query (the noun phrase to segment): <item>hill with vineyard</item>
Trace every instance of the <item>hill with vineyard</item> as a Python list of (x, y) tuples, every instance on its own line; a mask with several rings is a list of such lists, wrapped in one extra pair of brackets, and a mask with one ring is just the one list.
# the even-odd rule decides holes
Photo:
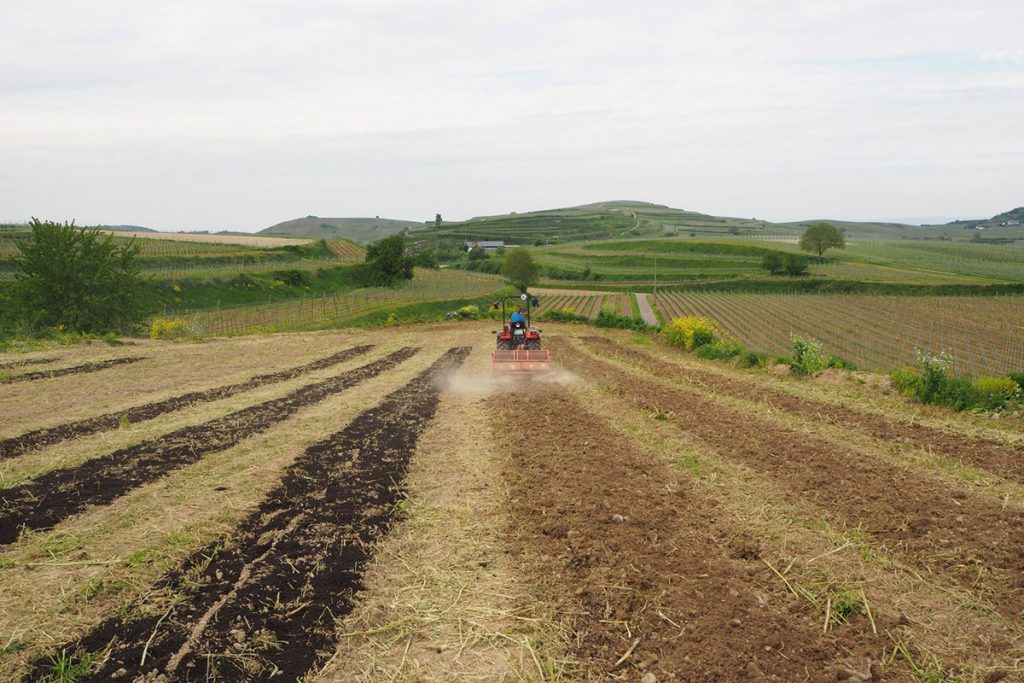
[[(415, 239), (440, 241), (499, 240), (514, 244), (538, 245), (569, 241), (615, 239), (642, 237), (735, 238), (782, 240), (797, 238), (812, 223), (825, 220), (844, 230), (848, 238), (880, 240), (963, 240), (974, 236), (965, 230), (974, 226), (975, 221), (961, 221), (938, 226), (918, 226), (892, 222), (839, 220), (825, 217), (789, 222), (774, 222), (758, 217), (734, 217), (720, 216), (641, 201), (619, 200), (553, 209), (475, 217), (464, 221), (446, 221), (439, 225), (417, 225), (409, 235)], [(1016, 209), (980, 222), (988, 226), (1021, 219), (1016, 214), (1024, 211)], [(1024, 239), (1024, 228), (1002, 226), (1001, 238)]]
[(320, 217), (311, 215), (276, 224), (258, 232), (257, 235), (272, 236), (338, 239), (347, 239), (357, 243), (369, 243), (408, 230), (419, 228), (424, 224), (418, 222), (375, 217), (371, 218), (347, 217)]

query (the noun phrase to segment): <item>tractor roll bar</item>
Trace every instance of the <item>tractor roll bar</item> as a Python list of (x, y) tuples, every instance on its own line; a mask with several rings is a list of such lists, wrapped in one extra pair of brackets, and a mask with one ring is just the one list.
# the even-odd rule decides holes
[(531, 311), (532, 307), (539, 307), (539, 299), (535, 296), (531, 296), (526, 293), (523, 293), (517, 296), (507, 296), (498, 301), (493, 302), (492, 309), (499, 309), (499, 304), (502, 312), (502, 326), (506, 325), (506, 318), (505, 305), (507, 300), (515, 299), (526, 303), (527, 322), (527, 326), (531, 328)]

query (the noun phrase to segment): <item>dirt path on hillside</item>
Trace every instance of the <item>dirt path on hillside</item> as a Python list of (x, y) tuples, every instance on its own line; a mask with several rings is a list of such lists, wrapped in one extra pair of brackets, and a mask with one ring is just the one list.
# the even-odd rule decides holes
[(641, 317), (645, 323), (651, 326), (657, 327), (659, 323), (656, 315), (651, 307), (650, 301), (645, 293), (638, 292), (635, 295)]
[(823, 514), (845, 527), (861, 529), (888, 552), (904, 554), (926, 571), (938, 573), (982, 595), (994, 596), (1000, 612), (1016, 616), (1024, 607), (1024, 516), (1018, 508), (1004, 509), (1000, 502), (972, 491), (958, 490), (923, 473), (900, 468), (852, 448), (843, 448), (823, 438), (792, 430), (690, 393), (634, 378), (606, 361), (598, 361), (575, 349), (562, 338), (549, 341), (549, 346), (560, 349), (567, 366), (594, 382), (612, 386), (619, 394), (645, 410), (656, 411), (714, 447), (718, 452), (771, 478), (783, 489), (822, 508)]
[[(229, 681), (298, 680), (331, 656), (338, 640), (334, 621), (352, 610), (354, 594), (361, 588), (362, 571), (378, 537), (388, 531), (402, 498), (401, 485), (420, 434), (434, 416), (442, 387), (440, 377), (461, 364), (470, 349), (460, 346), (446, 351), (433, 365), (371, 409), (359, 415), (346, 428), (309, 447), (286, 471), (282, 481), (227, 539), (200, 550), (162, 580), (144, 604), (133, 605), (125, 617), (116, 616), (100, 624), (79, 641), (62, 648), (69, 653), (106, 652), (106, 658), (81, 681), (138, 680), (214, 680)], [(39, 662), (24, 680), (36, 681), (47, 663)]]
[(318, 402), (393, 368), (417, 353), (419, 348), (406, 347), (381, 359), (331, 378), (304, 386), (282, 397), (261, 403), (199, 425), (184, 428), (149, 441), (88, 460), (76, 467), (54, 470), (22, 484), (0, 491), (0, 544), (13, 543), (22, 529), (46, 529), (92, 505), (104, 505), (132, 490), (197, 460), (211, 452), (226, 449), (288, 418), (305, 406)]
[(774, 407), (809, 418), (864, 432), (877, 439), (926, 449), (957, 460), (962, 460), (1019, 483), (1024, 483), (1024, 449), (998, 443), (981, 438), (971, 438), (946, 432), (921, 424), (908, 424), (853, 410), (833, 403), (797, 397), (790, 394), (712, 372), (689, 368), (667, 361), (600, 336), (593, 335), (580, 338), (588, 346), (620, 357), (657, 376), (680, 378), (695, 384), (711, 387), (717, 392), (746, 400), (768, 402)]
[(490, 399), (496, 433), (509, 433), (529, 424), (529, 437), (511, 443), (511, 466), (506, 475), (511, 486), (514, 517), (519, 520), (519, 540), (526, 552), (540, 554), (545, 575), (538, 578), (543, 599), (554, 601), (576, 635), (575, 653), (585, 681), (636, 681), (650, 673), (659, 681), (835, 681), (849, 678), (848, 667), (868, 672), (867, 658), (875, 662), (873, 681), (886, 680), (878, 664), (885, 642), (871, 635), (866, 620), (855, 620), (831, 634), (822, 633), (822, 616), (806, 602), (790, 594), (758, 558), (756, 545), (737, 539), (715, 513), (716, 504), (665, 462), (646, 456), (556, 385), (524, 385), (518, 400)]

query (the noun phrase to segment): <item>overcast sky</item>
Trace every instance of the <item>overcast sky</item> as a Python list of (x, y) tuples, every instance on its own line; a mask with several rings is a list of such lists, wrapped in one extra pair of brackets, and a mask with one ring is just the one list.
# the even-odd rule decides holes
[(294, 1), (0, 0), (0, 221), (40, 218), (167, 228), (258, 229), (305, 214), (429, 219), (438, 211), (449, 219), (618, 199), (639, 199), (715, 214), (785, 220), (826, 217), (857, 220), (987, 216), (1024, 204), (1024, 4), (1021, 0), (696, 2), (571, 0)]

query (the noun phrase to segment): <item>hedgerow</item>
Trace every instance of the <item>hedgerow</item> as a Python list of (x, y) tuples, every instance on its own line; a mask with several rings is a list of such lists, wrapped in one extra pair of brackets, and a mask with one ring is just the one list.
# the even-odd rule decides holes
[(981, 376), (974, 380), (950, 375), (949, 371), (952, 365), (952, 357), (943, 351), (937, 354), (919, 351), (917, 355), (919, 368), (901, 368), (890, 373), (893, 385), (901, 394), (914, 398), (922, 403), (947, 406), (959, 411), (968, 410), (1000, 411), (1024, 402), (1024, 385), (1020, 381), (1024, 376), (1019, 373), (1004, 377)]

